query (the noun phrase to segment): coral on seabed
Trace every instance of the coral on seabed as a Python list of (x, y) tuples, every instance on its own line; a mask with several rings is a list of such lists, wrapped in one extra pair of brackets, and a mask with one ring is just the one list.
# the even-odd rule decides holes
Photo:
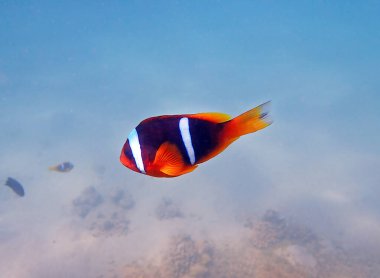
[(210, 272), (213, 262), (214, 246), (208, 242), (204, 241), (194, 241), (191, 236), (184, 234), (179, 234), (170, 239), (167, 249), (161, 259), (160, 264), (154, 266), (148, 262), (134, 262), (124, 267), (122, 271), (123, 277), (133, 278), (137, 277), (146, 278), (200, 278), (215, 277)]
[(130, 264), (129, 264), (124, 267), (123, 267), (121, 276), (116, 276), (118, 277), (131, 278), (163, 278), (158, 271), (157, 267), (150, 265), (141, 264), (138, 262), (134, 262)]
[(309, 244), (313, 243), (314, 244), (318, 243), (318, 239), (312, 231), (306, 227), (301, 226), (286, 220), (280, 216), (279, 212), (272, 210), (267, 210), (264, 214), (260, 219), (250, 223), (249, 227), (251, 231), (251, 235), (250, 240), (253, 245), (258, 248), (262, 249), (271, 248), (285, 241), (287, 241), (303, 245)]
[(170, 277), (177, 278), (184, 277), (188, 278), (193, 277), (199, 277), (197, 278), (207, 277), (210, 266), (212, 262), (213, 250), (213, 246), (206, 242), (201, 241), (196, 243), (189, 235), (177, 235), (170, 240), (168, 252), (164, 255), (162, 272), (164, 277)]
[(182, 218), (183, 214), (180, 209), (178, 205), (168, 198), (163, 198), (157, 207), (155, 212), (158, 219), (161, 220), (175, 218)]
[(249, 237), (229, 241), (216, 243), (209, 241), (194, 239), (190, 234), (177, 234), (171, 238), (165, 250), (161, 254), (161, 260), (155, 264), (147, 260), (127, 265), (122, 271), (122, 277), (135, 278), (204, 278), (208, 277), (227, 278), (243, 278), (250, 277), (268, 278), (277, 277), (290, 278), (345, 277), (349, 278), (358, 277), (378, 277), (372, 273), (379, 273), (378, 261), (370, 262), (357, 259), (354, 255), (328, 241), (317, 236), (309, 229), (296, 224), (280, 216), (278, 212), (269, 209), (261, 218), (254, 221), (249, 226)]
[(80, 196), (73, 200), (73, 205), (74, 213), (80, 217), (84, 226), (95, 236), (108, 236), (118, 234), (127, 234), (130, 221), (128, 219), (125, 211), (132, 209), (136, 203), (130, 193), (122, 189), (115, 189), (106, 194), (101, 194), (93, 187), (88, 187), (82, 192)]
[(103, 202), (103, 198), (96, 189), (92, 186), (90, 186), (83, 190), (83, 191), (80, 196), (74, 199), (72, 203), (74, 208), (75, 213), (79, 216), (83, 218), (85, 218), (90, 212), (91, 211), (98, 206)]
[(111, 190), (111, 192), (109, 193), (111, 201), (116, 205), (126, 210), (132, 209), (135, 205), (135, 202), (131, 194), (128, 192), (122, 189), (118, 188)]

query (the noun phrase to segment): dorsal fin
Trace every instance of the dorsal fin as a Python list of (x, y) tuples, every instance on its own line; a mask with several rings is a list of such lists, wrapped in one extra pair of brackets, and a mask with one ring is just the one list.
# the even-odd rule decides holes
[(217, 123), (225, 122), (231, 119), (231, 116), (227, 114), (223, 113), (215, 112), (207, 112), (209, 113), (205, 113), (191, 114), (187, 116), (190, 118), (195, 118), (204, 120), (212, 122)]

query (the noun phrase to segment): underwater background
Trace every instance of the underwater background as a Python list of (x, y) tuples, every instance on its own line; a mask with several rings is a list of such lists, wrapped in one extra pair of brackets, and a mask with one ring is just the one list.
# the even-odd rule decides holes
[[(380, 3), (375, 1), (42, 1), (0, 1), (0, 181), (3, 185), (9, 176), (18, 180), (25, 188), (25, 197), (19, 197), (8, 187), (0, 186), (0, 272), (2, 277), (380, 277), (380, 77)], [(268, 100), (272, 101), (271, 112), (274, 123), (265, 129), (241, 138), (220, 155), (200, 166), (192, 173), (174, 179), (157, 179), (130, 171), (119, 162), (120, 151), (130, 131), (143, 119), (154, 115), (208, 112), (223, 112), (235, 116)], [(73, 163), (72, 171), (64, 173), (49, 171), (49, 167), (65, 161)]]

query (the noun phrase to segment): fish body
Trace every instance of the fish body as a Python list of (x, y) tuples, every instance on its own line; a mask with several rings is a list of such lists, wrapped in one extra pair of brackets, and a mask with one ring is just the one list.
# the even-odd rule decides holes
[(8, 178), (5, 184), (5, 185), (9, 187), (19, 196), (23, 197), (25, 194), (24, 188), (23, 187), (20, 182), (19, 182), (13, 178), (9, 177)]
[(148, 175), (158, 177), (176, 177), (193, 171), (198, 165), (210, 159), (220, 153), (234, 141), (243, 135), (257, 131), (271, 124), (271, 122), (268, 117), (268, 102), (256, 107), (233, 119), (229, 115), (221, 113), (208, 113), (173, 115), (168, 115), (152, 117), (142, 121), (129, 135), (121, 151), (120, 160), (122, 164), (134, 171)]
[(49, 167), (49, 170), (53, 171), (62, 172), (67, 172), (71, 171), (74, 167), (74, 165), (72, 163), (68, 162), (63, 162), (63, 163), (53, 166)]

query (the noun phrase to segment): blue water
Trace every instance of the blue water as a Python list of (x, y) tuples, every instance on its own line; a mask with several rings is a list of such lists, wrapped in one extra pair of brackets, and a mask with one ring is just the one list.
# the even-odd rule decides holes
[[(0, 273), (6, 277), (142, 277), (267, 277), (376, 277), (380, 276), (380, 209), (379, 204), (380, 158), (380, 103), (378, 69), (380, 62), (380, 4), (376, 1), (293, 2), (251, 1), (94, 1), (54, 3), (50, 1), (0, 1), (0, 182), (4, 184), (8, 176), (15, 178), (25, 187), (25, 197), (19, 197), (7, 187), (0, 187)], [(239, 139), (222, 154), (200, 166), (194, 172), (175, 179), (157, 179), (132, 172), (119, 163), (120, 151), (129, 133), (141, 120), (154, 115), (217, 111), (235, 116), (268, 100), (272, 100), (271, 111), (274, 123), (266, 129)], [(73, 163), (75, 168), (67, 173), (51, 172), (48, 167), (65, 161)], [(281, 262), (274, 268), (272, 261)]]

